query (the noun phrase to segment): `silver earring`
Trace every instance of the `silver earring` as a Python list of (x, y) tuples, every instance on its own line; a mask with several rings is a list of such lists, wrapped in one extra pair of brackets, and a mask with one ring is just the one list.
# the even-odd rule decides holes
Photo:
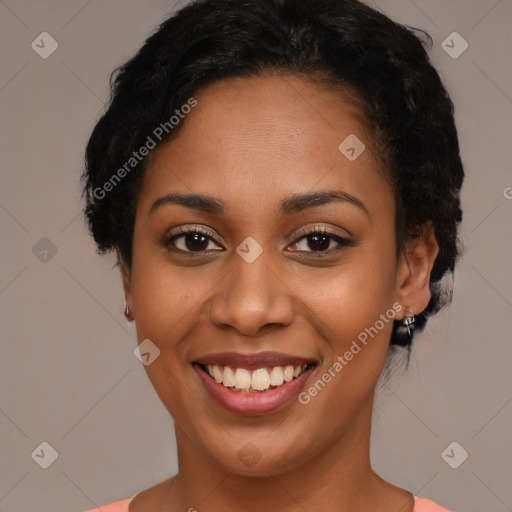
[(406, 316), (397, 327), (394, 334), (394, 340), (395, 344), (404, 346), (409, 345), (412, 341), (413, 334), (414, 330), (414, 320), (415, 322), (414, 312), (410, 309), (406, 309)]
[(126, 318), (126, 319), (130, 321), (134, 319), (133, 318), (130, 311), (129, 307), (126, 303), (124, 310), (124, 315)]

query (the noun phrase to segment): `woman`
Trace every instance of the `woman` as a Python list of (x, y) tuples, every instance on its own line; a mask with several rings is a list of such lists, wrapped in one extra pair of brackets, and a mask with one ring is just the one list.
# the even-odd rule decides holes
[(100, 251), (116, 251), (124, 285), (127, 319), (135, 320), (141, 360), (158, 395), (174, 419), (179, 459), (179, 474), (128, 499), (100, 508), (105, 512), (258, 510), (305, 511), (420, 512), (447, 510), (381, 479), (370, 467), (369, 442), (375, 386), (394, 346), (410, 346), (412, 337), (443, 304), (451, 292), (440, 285), (443, 277), (452, 273), (458, 256), (457, 231), (461, 218), (459, 195), (463, 174), (451, 102), (417, 35), (356, 0), (207, 0), (191, 4), (166, 21), (116, 75), (110, 106), (95, 128), (88, 145), (84, 186), (87, 222)]

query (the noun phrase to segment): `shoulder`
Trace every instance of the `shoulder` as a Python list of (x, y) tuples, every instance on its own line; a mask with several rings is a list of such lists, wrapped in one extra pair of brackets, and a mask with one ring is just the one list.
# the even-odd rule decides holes
[(428, 499), (415, 496), (415, 503), (414, 512), (453, 512), (439, 505)]
[(133, 510), (155, 510), (161, 505), (174, 481), (175, 476), (168, 479), (157, 484), (150, 488), (136, 493), (131, 496), (131, 498), (118, 501), (103, 506), (85, 511), (86, 512), (129, 512)]
[(91, 509), (84, 512), (128, 512), (128, 506), (131, 500), (132, 499), (127, 499), (119, 501), (106, 505), (102, 506), (99, 508)]

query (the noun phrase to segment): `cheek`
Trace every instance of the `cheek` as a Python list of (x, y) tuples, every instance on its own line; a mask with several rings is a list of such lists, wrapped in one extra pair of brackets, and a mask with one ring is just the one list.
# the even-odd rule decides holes
[(181, 319), (204, 296), (209, 288), (208, 282), (211, 272), (200, 266), (181, 267), (172, 264), (165, 248), (159, 245), (151, 238), (149, 227), (142, 225), (136, 227), (134, 235), (131, 292), (134, 311), (137, 323), (146, 329), (156, 332), (163, 328), (169, 329)]
[(347, 424), (367, 402), (374, 390), (387, 355), (393, 322), (396, 313), (393, 307), (393, 290), (391, 285), (394, 266), (377, 259), (371, 266), (364, 256), (356, 261), (337, 271), (335, 275), (316, 281), (314, 286), (310, 285), (309, 306), (314, 313), (316, 328), (326, 342), (322, 347), (324, 358), (318, 372), (301, 395), (302, 402), (311, 413), (310, 417), (326, 435), (336, 437), (341, 425)]
[(358, 247), (344, 264), (327, 273), (317, 275), (314, 280), (309, 279), (302, 282), (301, 287), (303, 297), (307, 297), (307, 304), (331, 331), (331, 335), (341, 335), (339, 339), (345, 339), (356, 336), (367, 327), (373, 325), (380, 316), (392, 307), (395, 294), (394, 285), (394, 277), (396, 270), (396, 262), (393, 251), (373, 251)]
[(192, 317), (198, 319), (197, 307), (208, 290), (207, 280), (194, 278), (193, 272), (174, 268), (168, 264), (146, 258), (140, 266), (134, 265), (132, 288), (134, 312), (136, 319), (137, 331), (145, 337), (161, 341), (175, 337), (177, 333), (183, 330)]
[[(327, 342), (323, 347), (324, 361), (314, 381), (324, 378), (329, 381), (324, 390), (321, 382), (315, 387), (305, 390), (304, 401), (316, 402), (313, 407), (326, 408), (320, 416), (327, 415), (331, 404), (339, 404), (340, 411), (334, 423), (347, 421), (359, 406), (364, 403), (374, 389), (388, 352), (390, 337), (396, 312), (393, 308), (395, 294), (394, 277), (396, 270), (396, 257), (393, 244), (373, 239), (371, 243), (354, 249), (353, 254), (348, 256), (344, 264), (313, 282), (303, 281), (303, 297), (308, 297), (308, 305), (314, 313), (317, 330)], [(316, 394), (322, 394), (321, 398), (315, 399)]]
[(137, 338), (140, 342), (146, 339), (151, 340), (160, 350), (158, 357), (150, 364), (144, 367), (149, 379), (160, 399), (172, 416), (183, 420), (188, 416), (190, 407), (190, 392), (184, 392), (184, 383), (191, 379), (194, 371), (187, 361), (187, 350), (179, 341), (184, 339), (203, 313), (201, 304), (210, 286), (202, 279), (193, 278), (193, 269), (176, 268), (170, 265), (161, 251), (141, 244), (133, 252), (132, 279), (131, 288)]

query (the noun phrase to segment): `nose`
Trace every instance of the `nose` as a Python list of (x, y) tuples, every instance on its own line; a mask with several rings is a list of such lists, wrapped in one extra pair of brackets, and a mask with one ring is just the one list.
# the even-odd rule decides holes
[(242, 335), (250, 337), (256, 337), (271, 326), (286, 326), (291, 323), (294, 315), (293, 298), (293, 293), (274, 270), (270, 268), (263, 254), (255, 261), (248, 263), (234, 253), (231, 270), (221, 281), (220, 286), (209, 304), (209, 315), (210, 321), (220, 328), (232, 328)]

